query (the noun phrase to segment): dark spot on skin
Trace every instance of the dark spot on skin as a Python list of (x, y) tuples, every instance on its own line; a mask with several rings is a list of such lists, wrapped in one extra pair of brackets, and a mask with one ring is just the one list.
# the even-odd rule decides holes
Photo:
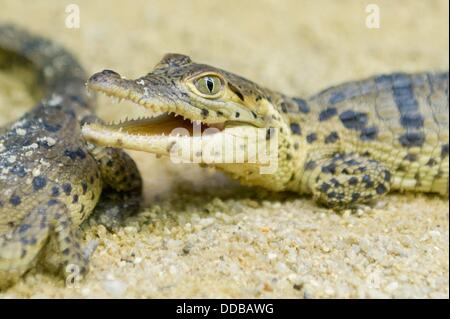
[(345, 194), (341, 192), (342, 193), (337, 193), (336, 198), (339, 200), (341, 200), (345, 198)]
[(251, 111), (252, 114), (255, 119), (257, 118), (257, 114), (253, 111)]
[(70, 254), (70, 250), (71, 249), (67, 248), (63, 250), (62, 253), (62, 254), (67, 256), (68, 255)]
[(293, 133), (293, 134), (300, 135), (301, 135), (301, 128), (298, 123), (291, 123), (290, 126), (290, 128)]
[(379, 184), (376, 188), (376, 193), (379, 195), (386, 193), (387, 189), (386, 188), (383, 184)]
[(47, 140), (41, 140), (36, 143), (41, 147), (46, 148), (44, 149), (49, 149), (55, 145), (49, 145)]
[(366, 187), (366, 188), (370, 188), (373, 187), (373, 183), (369, 175), (364, 175), (362, 179), (362, 182), (365, 183)]
[(399, 137), (399, 141), (402, 146), (407, 148), (414, 147), (421, 147), (425, 141), (425, 137), (423, 133), (421, 132), (407, 132)]
[(306, 113), (305, 114), (310, 112), (310, 108), (305, 100), (300, 98), (293, 98), (294, 102), (297, 104), (299, 112), (304, 113)]
[(404, 158), (404, 160), (411, 161), (409, 162), (413, 162), (417, 161), (417, 155), (415, 154), (408, 153)]
[(305, 170), (311, 170), (317, 167), (317, 163), (315, 161), (311, 160), (308, 160), (310, 161), (306, 162), (305, 166)]
[(86, 182), (83, 181), (81, 184), (82, 188), (82, 194), (84, 195), (86, 192), (88, 187)]
[[(217, 115), (219, 116), (223, 116), (223, 112), (221, 111), (217, 111)], [(252, 111), (252, 113), (253, 113), (253, 112)]]
[(22, 165), (18, 164), (13, 166), (10, 171), (11, 173), (20, 177), (22, 177), (26, 176), (26, 172), (24, 167)]
[(12, 195), (10, 198), (9, 202), (14, 206), (16, 206), (20, 205), (21, 201), (21, 198), (20, 197), (16, 195)]
[(23, 233), (30, 229), (31, 227), (31, 225), (29, 224), (21, 224), (18, 230), (19, 233)]
[(412, 128), (417, 129), (423, 127), (424, 120), (422, 116), (421, 115), (417, 113), (413, 114), (407, 113), (408, 114), (401, 115), (400, 122), (403, 127), (408, 128)]
[(352, 177), (348, 180), (348, 184), (352, 186), (356, 185), (358, 182), (358, 178), (356, 177)]
[(317, 134), (315, 133), (311, 133), (307, 135), (306, 138), (307, 142), (310, 144), (311, 144), (315, 141), (317, 140)]
[(333, 191), (327, 194), (328, 198), (336, 198), (337, 194), (337, 193)]
[(432, 167), (430, 166), (434, 166), (438, 163), (437, 162), (435, 159), (431, 158), (430, 158), (426, 164), (427, 166)]
[(449, 153), (449, 144), (446, 144), (442, 146), (441, 149), (441, 158), (443, 158), (448, 157)]
[(66, 183), (64, 184), (63, 184), (62, 188), (64, 192), (66, 195), (70, 195), (72, 190), (72, 185), (70, 183)]
[(356, 202), (360, 197), (360, 193), (356, 192), (353, 192), (355, 193), (352, 193), (352, 202)]
[(80, 148), (79, 148), (75, 150), (70, 150), (66, 149), (63, 154), (73, 160), (78, 159), (76, 158), (85, 159), (86, 155), (84, 151)]
[(325, 144), (335, 143), (335, 142), (339, 140), (339, 136), (337, 132), (331, 132), (325, 139)]
[(36, 176), (33, 180), (32, 182), (34, 191), (37, 191), (45, 187), (47, 183), (47, 181), (45, 177), (40, 176)]
[(325, 193), (332, 187), (328, 184), (326, 183), (325, 183), (323, 183), (322, 185), (321, 183), (320, 190)]
[(72, 203), (77, 203), (79, 199), (79, 197), (76, 193), (73, 197)]
[(337, 179), (335, 178), (333, 178), (329, 181), (335, 186), (333, 187), (337, 187), (341, 186), (341, 185)]
[(364, 166), (361, 166), (356, 169), (361, 172), (364, 172), (368, 169)]
[(329, 174), (335, 174), (336, 170), (336, 165), (333, 163), (330, 164), (322, 167), (321, 171), (324, 173)]
[(356, 112), (349, 110), (347, 110), (340, 114), (339, 117), (344, 126), (348, 129), (357, 130), (361, 130), (367, 125), (368, 119), (367, 114), (365, 113), (360, 112)]
[[(58, 202), (57, 200), (53, 199), (52, 199), (48, 201), (47, 204), (48, 206), (52, 206), (57, 204)], [(55, 216), (56, 218), (56, 215)]]
[(391, 173), (389, 171), (385, 170), (384, 172), (385, 174), (384, 179), (386, 182), (390, 182), (391, 180)]
[(281, 102), (280, 106), (283, 113), (287, 113), (288, 112), (287, 105), (285, 102)]
[(274, 134), (274, 129), (272, 128), (270, 128), (266, 130), (266, 140), (270, 140)]
[(360, 162), (354, 159), (350, 159), (344, 162), (344, 163), (349, 166), (357, 166), (361, 164)]
[(360, 137), (361, 140), (364, 141), (371, 141), (375, 139), (378, 135), (378, 128), (376, 127), (369, 127), (361, 130)]
[(51, 195), (55, 197), (58, 196), (59, 196), (60, 192), (58, 187), (57, 186), (53, 186), (51, 190)]
[(255, 101), (259, 101), (263, 98), (262, 97), (258, 95), (257, 97), (256, 95)]
[(336, 108), (328, 108), (319, 113), (319, 121), (325, 121), (337, 115), (337, 111)]
[(45, 129), (46, 130), (53, 133), (54, 132), (56, 132), (60, 130), (61, 129), (61, 125), (59, 124), (53, 124), (45, 122), (44, 121), (43, 125)]
[(209, 115), (209, 111), (206, 109), (202, 109), (201, 112), (201, 116), (202, 114), (203, 118), (205, 118)]
[(374, 78), (377, 85), (380, 89), (383, 88), (388, 88), (392, 87), (392, 75), (381, 75)]
[(299, 148), (299, 143), (297, 142), (295, 142), (293, 146), (295, 150), (298, 150)]
[(228, 82), (228, 86), (232, 92), (238, 96), (241, 101), (244, 101), (244, 97), (243, 95), (238, 88), (234, 86), (231, 82)]
[(240, 113), (238, 112), (236, 112), (235, 115), (236, 118), (239, 118), (240, 117)]
[(333, 92), (329, 99), (329, 103), (333, 105), (338, 103), (344, 100), (345, 100), (345, 96), (343, 92)]

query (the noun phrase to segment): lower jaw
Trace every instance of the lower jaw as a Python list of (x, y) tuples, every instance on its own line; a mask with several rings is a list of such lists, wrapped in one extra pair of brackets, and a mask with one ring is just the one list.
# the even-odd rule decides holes
[(208, 139), (212, 136), (222, 132), (223, 126), (219, 129), (215, 126), (208, 126), (202, 123), (196, 122), (194, 123), (188, 120), (184, 120), (179, 117), (171, 118), (166, 115), (160, 117), (168, 117), (169, 120), (159, 122), (157, 118), (132, 120), (123, 123), (106, 125), (95, 123), (83, 126), (82, 130), (82, 134), (86, 140), (100, 146), (123, 148), (163, 155), (169, 155), (175, 144), (184, 145)]

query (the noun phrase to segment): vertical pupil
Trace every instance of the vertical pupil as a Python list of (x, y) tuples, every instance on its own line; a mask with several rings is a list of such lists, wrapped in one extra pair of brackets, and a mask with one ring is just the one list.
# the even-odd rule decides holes
[(209, 91), (212, 92), (214, 87), (214, 83), (212, 79), (208, 77), (207, 79), (206, 77), (206, 84)]

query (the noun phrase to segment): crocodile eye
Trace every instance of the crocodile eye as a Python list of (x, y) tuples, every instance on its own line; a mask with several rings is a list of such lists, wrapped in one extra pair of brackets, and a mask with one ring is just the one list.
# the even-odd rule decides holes
[(199, 92), (206, 95), (215, 95), (221, 91), (222, 87), (222, 82), (219, 77), (211, 75), (209, 75), (200, 78), (196, 80), (195, 85)]

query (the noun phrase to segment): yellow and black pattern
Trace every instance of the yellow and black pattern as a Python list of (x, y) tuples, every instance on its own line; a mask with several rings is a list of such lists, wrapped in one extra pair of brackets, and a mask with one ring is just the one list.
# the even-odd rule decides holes
[[(87, 97), (84, 85), (86, 78), (85, 73), (72, 56), (59, 46), (47, 40), (33, 36), (12, 26), (0, 26), (0, 54), (22, 57), (32, 63), (39, 74), (45, 97), (34, 108), (19, 119), (1, 130), (0, 145), (0, 289), (13, 283), (34, 264), (47, 264), (68, 276), (71, 272), (66, 272), (66, 266), (78, 267), (78, 274), (82, 275), (87, 272), (89, 259), (78, 235), (78, 225), (92, 214), (104, 188), (109, 193), (116, 191), (116, 196), (125, 196), (130, 190), (136, 197), (140, 197), (141, 179), (133, 161), (121, 151), (116, 149), (106, 149), (87, 144), (80, 135), (80, 124), (94, 120), (92, 109), (93, 101)], [(106, 176), (111, 172), (115, 176)]]
[[(187, 55), (167, 54), (151, 72), (135, 80), (124, 79), (118, 73), (107, 70), (93, 75), (88, 82), (89, 88), (107, 95), (129, 100), (152, 111), (166, 112), (166, 117), (161, 117), (157, 125), (177, 121), (171, 114), (208, 126), (219, 127), (219, 135), (238, 135), (240, 130), (261, 129), (278, 131), (278, 170), (273, 174), (259, 174), (259, 165), (221, 163), (212, 165), (248, 185), (261, 186), (273, 191), (290, 191), (312, 194), (320, 203), (339, 209), (369, 202), (393, 190), (437, 193), (448, 197), (449, 130), (448, 72), (427, 72), (414, 74), (398, 73), (376, 76), (360, 81), (353, 81), (329, 88), (309, 98), (290, 97), (263, 87), (238, 75), (207, 65), (193, 62)], [(83, 128), (83, 135), (89, 140), (99, 145), (128, 148), (165, 155), (174, 144), (160, 132), (151, 131), (152, 121), (126, 121), (117, 125), (88, 125)], [(267, 133), (268, 142), (272, 135)]]

